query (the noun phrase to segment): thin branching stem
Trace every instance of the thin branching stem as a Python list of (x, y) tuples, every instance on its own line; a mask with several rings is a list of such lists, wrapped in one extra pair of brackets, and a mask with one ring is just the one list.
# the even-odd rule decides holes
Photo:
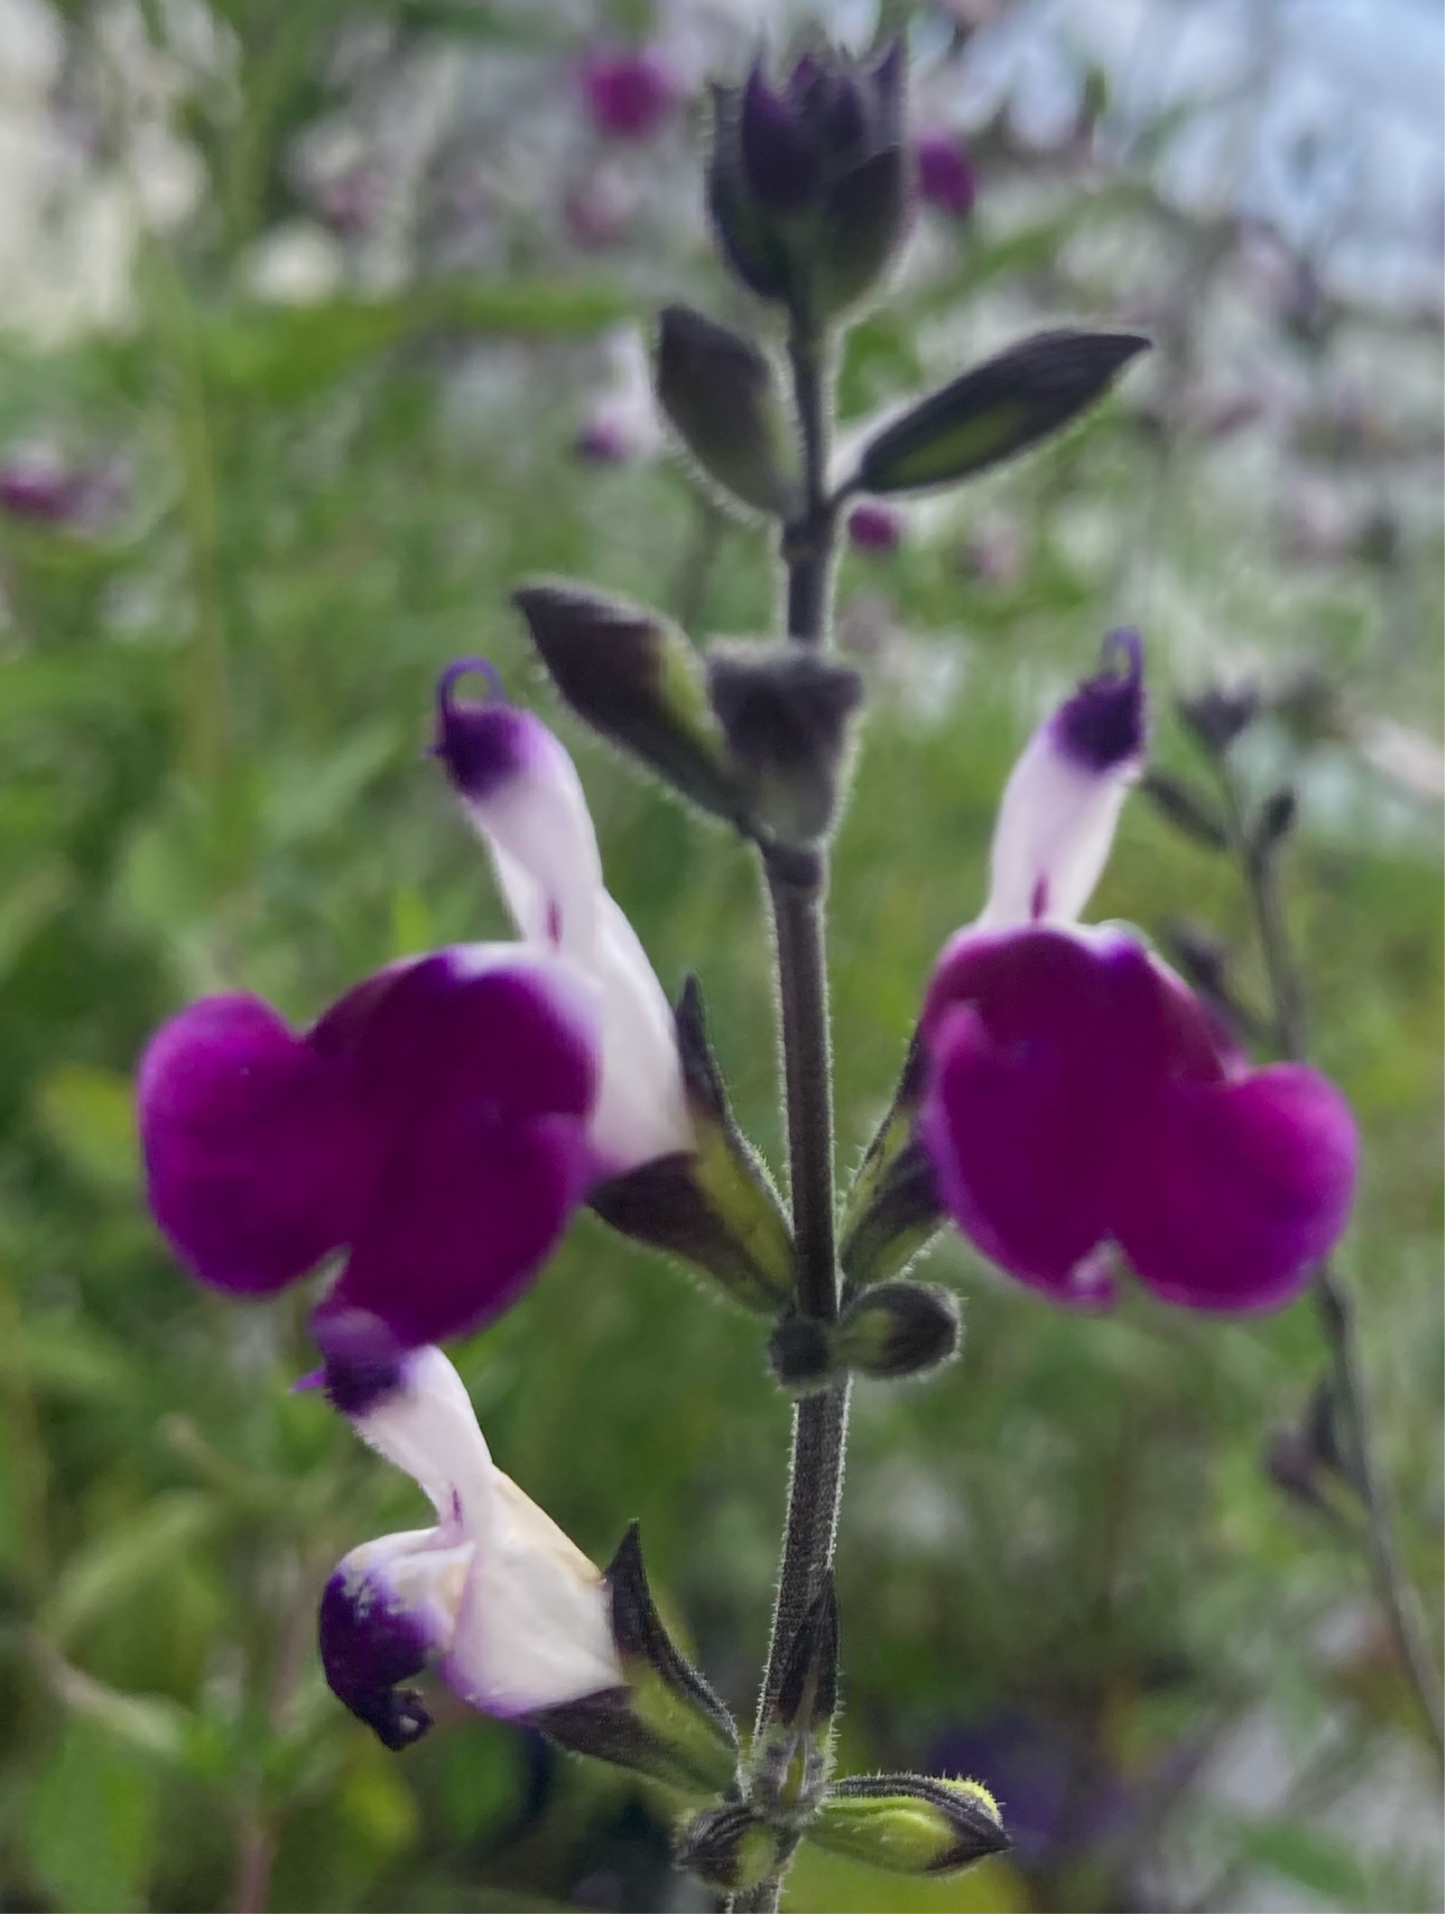
[[(826, 960), (827, 855), (820, 849), (810, 868), (773, 866), (767, 872), (775, 940), (786, 1095), (792, 1214), (798, 1273), (797, 1304), (802, 1312), (825, 1321), (836, 1317), (838, 1302), (834, 1209), (831, 1061)], [(788, 1504), (767, 1668), (760, 1697), (756, 1732), (762, 1734), (772, 1716), (788, 1648), (832, 1562), (842, 1486), (848, 1410), (847, 1380), (798, 1404), (794, 1417)], [(828, 499), (829, 357), (825, 340), (796, 327), (788, 349), (806, 481), (804, 510), (783, 532), (788, 636), (803, 643), (826, 645), (831, 622), (835, 513)], [(782, 1873), (735, 1899), (736, 1910), (773, 1914), (781, 1894)]]
[[(1314, 1271), (1313, 1293), (1331, 1368), (1331, 1383), (1350, 1475), (1362, 1500), (1366, 1518), (1364, 1536), (1372, 1582), (1438, 1762), (1445, 1768), (1445, 1721), (1442, 1717), (1441, 1683), (1428, 1642), (1420, 1601), (1401, 1561), (1389, 1482), (1380, 1464), (1374, 1421), (1360, 1353), (1354, 1300), (1347, 1278), (1328, 1257)], [(1220, 762), (1219, 772), (1232, 842), (1244, 880), (1267, 983), (1279, 1048), (1288, 1059), (1302, 1060), (1305, 1048), (1303, 987), (1289, 940), (1278, 877), (1279, 846), (1254, 843), (1235, 777), (1226, 763)]]

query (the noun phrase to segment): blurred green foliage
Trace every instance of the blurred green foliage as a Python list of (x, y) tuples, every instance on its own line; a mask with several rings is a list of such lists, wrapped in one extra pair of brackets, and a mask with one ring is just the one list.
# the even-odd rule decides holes
[[(763, 532), (716, 522), (670, 459), (591, 467), (572, 456), (602, 329), (674, 295), (726, 309), (697, 222), (581, 254), (497, 185), (489, 253), (454, 270), (419, 247), (403, 284), (335, 286), (309, 305), (265, 304), (246, 290), (247, 249), (298, 203), (287, 155), (308, 124), (347, 101), (349, 6), (225, 0), (230, 76), (177, 102), (209, 186), (186, 222), (138, 236), (130, 323), (41, 352), (13, 338), (0, 349), (0, 445), (56, 435), (72, 456), (121, 461), (123, 501), (97, 526), (0, 522), (0, 1573), (0, 1898), (16, 1909), (697, 1906), (667, 1867), (668, 1804), (622, 1775), (558, 1761), (518, 1732), (453, 1711), (404, 1759), (383, 1752), (324, 1690), (312, 1642), (317, 1591), (348, 1547), (416, 1519), (416, 1501), (295, 1378), (309, 1363), (302, 1302), (233, 1309), (187, 1283), (150, 1226), (138, 1188), (128, 1077), (149, 1031), (198, 992), (244, 986), (304, 1023), (351, 980), (408, 951), (504, 931), (485, 865), (423, 752), (434, 675), (455, 654), (485, 652), (518, 694), (557, 714), (505, 602), (519, 574), (566, 571), (664, 606), (699, 634), (766, 630), (776, 581)], [(936, 949), (979, 906), (993, 803), (1033, 715), (1123, 619), (1147, 630), (1162, 763), (1197, 776), (1167, 686), (1250, 669), (1281, 694), (1244, 755), (1257, 783), (1297, 776), (1305, 815), (1290, 861), (1290, 911), (1308, 977), (1313, 1054), (1355, 1100), (1368, 1144), (1359, 1216), (1346, 1245), (1407, 1561), (1434, 1612), (1440, 1588), (1440, 846), (1433, 802), (1374, 749), (1438, 705), (1439, 522), (1307, 570), (1281, 554), (1274, 511), (1302, 470), (1297, 445), (1248, 456), (1170, 410), (1211, 363), (1220, 235), (1172, 215), (1129, 169), (1102, 183), (984, 146), (982, 210), (852, 339), (843, 407), (853, 417), (1061, 312), (1101, 321), (1170, 286), (1157, 369), (1064, 443), (970, 489), (952, 518), (923, 507), (892, 558), (846, 558), (841, 639), (869, 675), (873, 708), (833, 887), (840, 1156), (851, 1166), (884, 1107)], [(794, 1909), (1176, 1906), (1273, 1877), (1320, 1906), (1429, 1908), (1437, 1886), (1418, 1846), (1322, 1823), (1338, 1800), (1430, 1798), (1408, 1701), (1368, 1595), (1352, 1505), (1315, 1511), (1287, 1498), (1262, 1465), (1270, 1430), (1300, 1415), (1324, 1363), (1311, 1309), (1239, 1324), (1191, 1320), (1133, 1296), (1109, 1319), (1071, 1317), (989, 1272), (950, 1239), (929, 1266), (967, 1298), (964, 1359), (925, 1389), (859, 1388), (840, 1557), (848, 1767), (916, 1765), (958, 1725), (1027, 1718), (1074, 1775), (1043, 1848), (936, 1887), (894, 1883), (809, 1855), (789, 1887)], [(599, 1561), (635, 1515), (669, 1612), (744, 1716), (763, 1651), (782, 1498), (788, 1409), (765, 1377), (759, 1329), (584, 1218), (530, 1297), (459, 1356), (498, 1461)], [(589, 789), (610, 878), (669, 988), (698, 968), (739, 1116), (779, 1164), (768, 955), (754, 870), (741, 848), (629, 774), (558, 714)], [(1237, 879), (1134, 800), (1093, 914), (1210, 926), (1240, 950), (1246, 987), (1259, 985)], [(567, 116), (572, 12), (390, 3), (385, 58), (355, 90), (452, 55), (532, 64)], [(66, 83), (108, 104), (99, 9), (67, 5)], [(1393, 497), (1414, 469), (1349, 453), (1314, 463)], [(478, 177), (540, 162), (489, 123), (470, 163)], [(1130, 1811), (1085, 1828), (1088, 1778), (1108, 1774)], [(1284, 339), (1309, 390), (1327, 397), (1334, 358)], [(1344, 352), (1395, 351), (1395, 334), (1343, 314)], [(988, 564), (978, 541), (1002, 528), (1019, 561)], [(175, 16), (145, 5), (136, 17), (164, 46)], [(685, 123), (668, 164), (692, 165)]]

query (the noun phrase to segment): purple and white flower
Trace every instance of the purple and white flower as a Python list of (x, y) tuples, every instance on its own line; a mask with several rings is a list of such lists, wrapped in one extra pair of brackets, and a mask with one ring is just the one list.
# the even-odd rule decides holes
[(483, 707), (457, 702), (453, 689), (464, 664), (441, 679), (437, 752), (485, 838), (523, 942), (458, 946), (390, 966), (353, 988), (302, 1034), (257, 996), (231, 992), (195, 1003), (156, 1033), (139, 1066), (139, 1118), (151, 1209), (181, 1259), (202, 1282), (239, 1296), (274, 1293), (342, 1253), (341, 1272), (315, 1313), (316, 1336), (329, 1355), (343, 1323), (373, 1322), (388, 1347), (402, 1350), (470, 1331), (509, 1306), (540, 1269), (593, 1185), (693, 1145), (671, 1010), (633, 930), (603, 885), (597, 842), (576, 771), (562, 745), (535, 716), (500, 702)]
[(548, 1516), (494, 1465), (460, 1376), (439, 1349), (424, 1346), (382, 1370), (339, 1360), (328, 1367), (328, 1389), (364, 1441), (418, 1482), (436, 1510), (435, 1525), (366, 1542), (345, 1557), (326, 1584), (319, 1615), (320, 1650), (326, 1677), (335, 1694), (391, 1748), (402, 1748), (425, 1731), (430, 1719), (418, 1696), (403, 1685), (430, 1668), (464, 1703), (501, 1719), (514, 1719), (624, 1685), (603, 1576)]
[(1103, 869), (1125, 792), (1141, 767), (1146, 733), (1141, 647), (1135, 634), (1114, 634), (1105, 650), (1124, 666), (1085, 681), (1029, 742), (1005, 789), (994, 836), (990, 895), (982, 915), (946, 944), (929, 988), (919, 1029), (929, 1065), (918, 1125), (943, 1205), (984, 1255), (1059, 1301), (1101, 1305), (1113, 1299), (1116, 1249), (1154, 1293), (1175, 1304), (1209, 1311), (1278, 1307), (1298, 1292), (1346, 1226), (1354, 1185), (1358, 1141), (1348, 1104), (1323, 1076), (1294, 1062), (1253, 1069), (1178, 977), (1125, 928), (1076, 923)]

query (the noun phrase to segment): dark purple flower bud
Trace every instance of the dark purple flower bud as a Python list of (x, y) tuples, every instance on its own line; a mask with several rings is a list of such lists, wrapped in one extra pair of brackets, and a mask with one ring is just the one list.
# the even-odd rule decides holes
[(759, 206), (773, 212), (795, 212), (806, 204), (817, 186), (818, 163), (803, 116), (793, 98), (773, 91), (760, 64), (755, 64), (743, 89), (739, 130), (742, 161), (749, 189)]
[(919, 136), (913, 147), (920, 196), (924, 203), (954, 219), (963, 220), (973, 211), (977, 189), (975, 175), (967, 149), (961, 137), (945, 131), (934, 131)]
[(594, 51), (584, 61), (581, 73), (583, 94), (590, 120), (598, 132), (613, 139), (643, 141), (657, 133), (673, 112), (679, 97), (678, 79), (658, 49), (644, 48), (630, 51)]
[(850, 540), (859, 550), (872, 554), (888, 554), (897, 549), (902, 537), (902, 520), (900, 514), (885, 504), (865, 500), (854, 507), (848, 515), (847, 528)]
[(902, 54), (894, 44), (870, 68), (829, 47), (803, 54), (780, 87), (773, 84), (758, 61), (741, 87), (715, 89), (714, 149), (709, 174), (709, 206), (723, 253), (740, 280), (760, 296), (783, 303), (810, 326), (827, 320), (864, 297), (883, 273), (906, 229), (910, 183), (902, 145)]

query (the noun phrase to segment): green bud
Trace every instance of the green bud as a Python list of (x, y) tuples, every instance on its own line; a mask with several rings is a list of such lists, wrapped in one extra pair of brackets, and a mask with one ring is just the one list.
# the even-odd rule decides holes
[(826, 837), (833, 824), (849, 752), (851, 724), (862, 699), (862, 682), (855, 671), (805, 644), (739, 641), (715, 644), (708, 653), (708, 674), (712, 703), (746, 787), (750, 811), (775, 839), (789, 845), (811, 845)]
[(771, 1878), (785, 1859), (790, 1838), (742, 1805), (724, 1805), (700, 1811), (679, 1833), (675, 1846), (676, 1863), (709, 1885), (729, 1893), (748, 1890)]
[(894, 1873), (925, 1876), (947, 1874), (1010, 1848), (995, 1799), (977, 1782), (900, 1774), (849, 1778), (835, 1785), (807, 1832), (807, 1839), (830, 1851)]
[(786, 520), (797, 510), (800, 497), (796, 444), (770, 359), (757, 345), (684, 306), (669, 306), (660, 313), (655, 384), (662, 409), (705, 476), (717, 483), (730, 501), (739, 501), (755, 511)]
[(514, 592), (513, 600), (526, 620), (537, 649), (563, 698), (590, 726), (704, 810), (746, 828), (745, 802), (723, 738), (708, 704), (696, 653), (681, 632), (661, 615), (566, 580), (543, 580)]
[(657, 1614), (644, 1571), (637, 1525), (632, 1523), (605, 1574), (611, 1605), (611, 1625), (626, 1685), (533, 1714), (528, 1721), (567, 1749), (624, 1767), (686, 1793), (716, 1794), (736, 1787), (740, 1743), (732, 1717), (706, 1681), (676, 1649)]
[(837, 1326), (835, 1349), (837, 1359), (856, 1372), (881, 1380), (921, 1375), (936, 1368), (957, 1354), (960, 1340), (960, 1310), (955, 1296), (938, 1287), (898, 1279), (877, 1283), (863, 1292), (845, 1311)]
[(701, 989), (694, 975), (686, 980), (675, 1013), (684, 1084), (696, 1144), (693, 1153), (658, 1159), (594, 1189), (588, 1201), (596, 1213), (618, 1232), (678, 1257), (713, 1277), (732, 1300), (752, 1313), (774, 1316), (791, 1303), (795, 1282), (793, 1246), (788, 1221), (764, 1167), (735, 1122), (708, 1038)]
[(1009, 458), (1067, 426), (1100, 397), (1131, 358), (1148, 347), (1149, 341), (1137, 335), (1061, 329), (1040, 334), (1012, 347), (914, 405), (879, 432), (864, 451), (849, 489), (878, 494), (920, 491), (956, 483)]

